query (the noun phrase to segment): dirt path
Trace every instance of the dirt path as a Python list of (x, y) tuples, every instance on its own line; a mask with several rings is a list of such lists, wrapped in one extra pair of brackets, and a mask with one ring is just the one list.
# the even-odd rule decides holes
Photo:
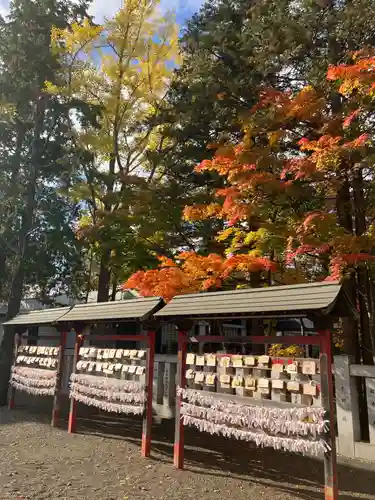
[[(78, 434), (70, 436), (65, 429), (66, 421), (62, 425), (63, 429), (52, 429), (48, 423), (48, 414), (37, 414), (23, 409), (10, 412), (0, 409), (0, 500), (130, 500), (143, 499), (198, 500), (245, 499), (312, 500), (324, 498), (320, 486), (323, 476), (322, 464), (318, 461), (268, 450), (258, 450), (246, 444), (189, 432), (186, 436), (186, 471), (175, 471), (172, 464), (172, 444), (173, 428), (169, 422), (155, 426), (152, 460), (142, 459), (140, 455), (140, 422), (134, 419), (116, 420), (105, 414), (79, 419)], [(355, 469), (342, 464), (340, 468), (341, 499), (375, 499), (375, 471)]]

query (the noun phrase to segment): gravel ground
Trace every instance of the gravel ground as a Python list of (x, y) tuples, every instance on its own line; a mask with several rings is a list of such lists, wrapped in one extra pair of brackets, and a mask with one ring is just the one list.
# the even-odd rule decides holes
[[(141, 428), (140, 421), (134, 418), (118, 420), (110, 418), (108, 414), (81, 414), (78, 423), (77, 434), (69, 435), (66, 431), (66, 421), (62, 422), (60, 430), (49, 427), (49, 413), (36, 412), (29, 407), (11, 411), (0, 409), (0, 500), (125, 500), (150, 499), (189, 500), (220, 500), (230, 496), (231, 500), (248, 499), (309, 500), (322, 499), (323, 466), (319, 461), (268, 450), (257, 450), (249, 445), (188, 431), (186, 437), (185, 471), (177, 471), (173, 469), (172, 454), (173, 425), (170, 421), (155, 425), (151, 460), (140, 457), (140, 442)], [(375, 468), (365, 464), (354, 467), (342, 464), (339, 471), (340, 489), (340, 498), (351, 499), (375, 499)]]

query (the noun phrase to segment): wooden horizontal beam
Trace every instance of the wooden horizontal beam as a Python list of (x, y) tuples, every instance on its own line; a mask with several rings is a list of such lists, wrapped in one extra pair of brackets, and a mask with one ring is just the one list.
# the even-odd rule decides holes
[(85, 339), (97, 341), (138, 341), (140, 342), (149, 341), (149, 337), (146, 335), (92, 335), (88, 334), (86, 335), (84, 334), (80, 336)]
[(48, 336), (50, 335), (32, 336), (28, 336), (27, 334), (25, 335), (21, 335), (22, 339), (29, 340), (36, 340), (34, 341), (41, 340), (53, 340), (60, 339), (61, 337), (61, 335), (54, 335)]
[(322, 336), (193, 336), (187, 338), (185, 342), (199, 343), (203, 342), (212, 343), (241, 343), (264, 344), (285, 344), (289, 345), (293, 344), (304, 345), (321, 345)]
[(360, 377), (375, 378), (375, 366), (355, 365), (351, 365), (350, 368), (350, 375), (353, 376)]
[[(240, 313), (236, 312), (234, 313), (212, 314), (188, 314), (185, 316), (164, 315), (160, 315), (156, 318), (160, 318), (163, 322), (167, 322), (175, 324), (179, 327), (179, 321), (214, 320), (253, 319), (279, 319), (281, 318), (286, 319), (307, 318), (314, 314), (314, 311), (307, 313), (294, 312), (286, 313), (288, 312), (274, 313)], [(181, 328), (179, 329), (183, 330), (186, 328)]]

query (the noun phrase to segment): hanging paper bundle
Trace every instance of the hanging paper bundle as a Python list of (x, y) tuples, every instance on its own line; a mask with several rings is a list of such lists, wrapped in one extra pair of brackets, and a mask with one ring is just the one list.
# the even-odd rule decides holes
[(324, 419), (324, 409), (319, 407), (283, 408), (238, 404), (234, 402), (221, 399), (217, 396), (206, 395), (194, 390), (178, 388), (178, 395), (182, 397), (181, 416), (184, 425), (194, 426), (201, 431), (241, 440), (255, 442), (258, 447), (267, 447), (305, 454), (318, 455), (327, 450), (327, 445), (322, 438), (326, 423)]
[(121, 413), (142, 415), (146, 399), (145, 388), (142, 382), (116, 379), (76, 373), (71, 375), (71, 383), (70, 396), (77, 401), (87, 405), (96, 407), (109, 412)]
[(14, 366), (11, 372), (10, 385), (11, 385), (18, 390), (34, 395), (41, 396), (47, 396), (54, 395), (56, 387), (57, 373), (55, 370), (48, 370), (35, 368), (31, 368), (23, 366)]

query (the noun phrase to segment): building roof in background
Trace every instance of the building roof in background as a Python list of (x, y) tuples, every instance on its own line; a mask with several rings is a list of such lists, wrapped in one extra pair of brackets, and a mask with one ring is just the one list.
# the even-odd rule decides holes
[[(43, 302), (36, 298), (26, 298), (21, 301), (20, 313), (36, 310), (44, 310), (51, 307), (52, 304), (59, 307), (72, 307), (73, 305), (82, 304), (82, 300), (73, 298), (64, 293), (56, 296), (52, 298), (48, 306)], [(116, 295), (116, 301), (127, 300), (140, 297), (137, 291), (129, 289), (128, 290), (118, 291)], [(96, 291), (91, 291), (88, 296), (87, 303), (96, 303), (98, 292)], [(0, 316), (5, 316), (7, 312), (7, 302), (0, 302)]]
[[(39, 300), (35, 298), (26, 298), (21, 301), (20, 312), (25, 312), (33, 310), (42, 310), (46, 308), (46, 305)], [(6, 315), (7, 311), (7, 303), (5, 302), (0, 302), (0, 315)]]
[(263, 288), (253, 288), (228, 291), (203, 293), (177, 296), (154, 316), (162, 318), (188, 318), (192, 319), (205, 318), (216, 318), (232, 316), (261, 317), (280, 317), (284, 316), (291, 317), (306, 316), (313, 313), (318, 313), (324, 315), (330, 314), (340, 316), (356, 315), (356, 311), (342, 287), (338, 282), (321, 282), (307, 284), (278, 286)]
[[(54, 297), (54, 304), (61, 306), (74, 306), (72, 305), (82, 304), (83, 301), (70, 297), (66, 294), (61, 294)], [(130, 290), (122, 290), (116, 292), (116, 301), (125, 300), (136, 298), (140, 297), (137, 291), (128, 289)], [(87, 303), (97, 303), (98, 291), (90, 291), (87, 298)]]

